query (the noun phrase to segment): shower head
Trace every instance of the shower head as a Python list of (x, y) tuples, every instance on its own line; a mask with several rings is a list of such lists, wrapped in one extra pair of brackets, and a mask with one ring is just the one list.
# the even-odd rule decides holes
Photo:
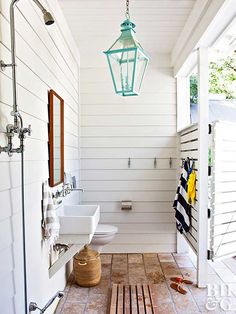
[(46, 25), (52, 25), (54, 22), (54, 20), (51, 13), (45, 9), (43, 5), (38, 1), (40, 0), (33, 0), (35, 3), (40, 9), (42, 11), (45, 24)]
[(43, 10), (43, 15), (44, 21), (46, 25), (52, 25), (54, 22), (54, 20), (50, 12), (49, 12), (45, 10)]

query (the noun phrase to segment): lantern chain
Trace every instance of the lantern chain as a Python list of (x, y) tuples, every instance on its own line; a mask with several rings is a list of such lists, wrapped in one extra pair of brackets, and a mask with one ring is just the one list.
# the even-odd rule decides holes
[(130, 16), (129, 13), (129, 0), (126, 0), (126, 18), (130, 19), (129, 18)]

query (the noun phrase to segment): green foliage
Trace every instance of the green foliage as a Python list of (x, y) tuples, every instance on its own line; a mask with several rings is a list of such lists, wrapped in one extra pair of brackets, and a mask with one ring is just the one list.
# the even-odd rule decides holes
[(198, 78), (196, 74), (192, 74), (190, 77), (190, 103), (197, 103), (198, 97)]
[[(210, 62), (209, 67), (209, 93), (216, 94), (221, 94), (225, 95), (226, 99), (236, 99), (236, 51), (234, 54), (224, 59), (221, 59), (216, 62)], [(197, 103), (198, 85), (197, 75), (193, 73), (190, 77), (190, 103)]]
[(226, 97), (226, 99), (235, 99), (236, 97), (236, 53), (233, 54), (233, 55), (225, 59), (221, 59), (217, 62), (211, 62), (209, 66), (209, 92), (215, 94), (224, 94)]

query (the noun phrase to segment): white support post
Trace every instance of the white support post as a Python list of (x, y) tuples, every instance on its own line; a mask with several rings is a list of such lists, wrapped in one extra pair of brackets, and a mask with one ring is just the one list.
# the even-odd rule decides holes
[(197, 283), (200, 288), (206, 287), (207, 283), (208, 262), (207, 261), (208, 237), (208, 113), (209, 109), (208, 98), (208, 49), (204, 47), (200, 47), (198, 50), (198, 140), (198, 150), (199, 154), (198, 157), (199, 161), (198, 178), (198, 202), (199, 206), (198, 211), (198, 234), (197, 275)]
[[(189, 104), (190, 95), (189, 80), (187, 76), (179, 76), (176, 78), (177, 96), (177, 132), (187, 126), (190, 125), (190, 102)], [(177, 253), (188, 253), (189, 251), (189, 246), (183, 236), (178, 232), (177, 231), (176, 241), (177, 245), (176, 246)], [(177, 137), (177, 157), (179, 161), (180, 159), (180, 139), (178, 135)], [(180, 183), (179, 182), (180, 174), (181, 171), (177, 171), (176, 184)]]

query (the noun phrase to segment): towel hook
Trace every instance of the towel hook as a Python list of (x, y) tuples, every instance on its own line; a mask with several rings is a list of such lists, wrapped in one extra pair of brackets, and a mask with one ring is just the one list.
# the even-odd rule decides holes
[(132, 167), (131, 166), (131, 158), (129, 156), (128, 161), (128, 168)]
[(172, 168), (172, 166), (173, 162), (171, 157), (170, 156), (169, 163), (169, 167)]
[(157, 158), (155, 156), (154, 161), (154, 168), (157, 168)]

